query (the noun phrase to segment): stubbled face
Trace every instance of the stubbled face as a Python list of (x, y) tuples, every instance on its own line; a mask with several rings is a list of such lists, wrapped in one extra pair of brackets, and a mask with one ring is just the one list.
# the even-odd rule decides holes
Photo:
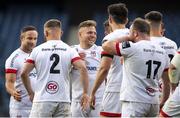
[(22, 34), (21, 43), (21, 44), (26, 50), (31, 51), (32, 51), (32, 49), (36, 46), (38, 34), (37, 31), (33, 30), (32, 31), (28, 31)]
[(80, 43), (84, 43), (89, 46), (92, 46), (96, 41), (97, 37), (96, 28), (93, 26), (89, 26), (91, 27), (84, 27), (80, 28), (79, 33), (79, 37)]

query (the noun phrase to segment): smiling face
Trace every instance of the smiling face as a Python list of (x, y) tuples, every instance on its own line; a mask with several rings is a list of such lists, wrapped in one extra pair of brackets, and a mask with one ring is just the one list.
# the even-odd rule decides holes
[(96, 41), (97, 37), (96, 28), (94, 26), (91, 26), (87, 27), (82, 27), (79, 29), (79, 33), (78, 33), (80, 44), (82, 44), (86, 46), (88, 48), (90, 48)]
[(38, 34), (37, 31), (33, 30), (31, 30), (26, 32), (25, 32), (21, 34), (21, 42), (22, 48), (23, 46), (25, 50), (26, 49), (28, 51), (32, 51), (32, 49), (36, 46)]

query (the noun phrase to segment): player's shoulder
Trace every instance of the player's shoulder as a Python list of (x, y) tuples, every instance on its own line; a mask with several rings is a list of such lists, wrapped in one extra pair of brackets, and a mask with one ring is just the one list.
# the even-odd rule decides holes
[(171, 38), (163, 37), (166, 41), (172, 44), (176, 45), (176, 42), (170, 39)]
[(20, 58), (22, 57), (20, 57), (21, 53), (21, 50), (19, 48), (17, 49), (12, 53), (11, 54), (6, 60), (5, 64), (7, 65), (10, 64), (12, 65), (12, 63), (15, 64), (13, 63), (18, 63)]
[(94, 44), (91, 49), (96, 51), (97, 52), (101, 53), (102, 49), (103, 51), (102, 47), (103, 46), (101, 46)]
[(19, 48), (17, 49), (11, 53), (9, 57), (8, 56), (7, 60), (10, 60), (14, 58), (15, 60), (20, 54), (20, 49)]
[(172, 40), (166, 37), (151, 37), (151, 41), (155, 43), (159, 43), (159, 45), (161, 45), (164, 46), (162, 45), (172, 46), (177, 48), (177, 44)]
[(127, 35), (129, 34), (129, 29), (127, 28), (123, 28), (125, 29), (117, 29), (112, 32), (104, 37), (103, 40), (112, 40), (110, 39), (114, 38)]
[(46, 47), (47, 43), (48, 42), (45, 42), (33, 48), (33, 50), (38, 50), (44, 47)]
[(95, 44), (93, 45), (93, 49), (101, 49), (103, 47)]
[(78, 49), (79, 45), (71, 45), (70, 47), (74, 49)]

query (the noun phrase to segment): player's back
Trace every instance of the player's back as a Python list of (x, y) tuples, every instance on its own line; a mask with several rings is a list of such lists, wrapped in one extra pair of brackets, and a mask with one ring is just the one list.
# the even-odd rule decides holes
[(159, 100), (159, 92), (158, 81), (160, 78), (163, 72), (167, 67), (168, 69), (169, 59), (164, 49), (163, 49), (158, 45), (156, 45), (150, 41), (146, 41), (145, 40), (135, 43), (130, 43), (127, 47), (123, 47), (123, 43), (122, 45), (121, 54), (124, 58), (123, 73), (123, 79), (121, 91), (121, 97), (120, 99), (124, 101), (124, 100), (138, 102), (154, 104), (158, 104)]
[[(120, 92), (120, 90), (122, 79), (122, 67), (121, 60), (119, 56), (113, 56), (113, 58), (109, 72), (107, 76), (107, 86), (105, 91), (108, 92)], [(129, 33), (129, 29), (125, 28), (126, 29), (118, 29), (116, 30), (104, 37), (103, 41), (109, 40), (113, 40), (122, 36), (128, 35)]]
[(29, 59), (33, 61), (34, 61), (36, 69), (37, 69), (37, 81), (39, 84), (35, 90), (35, 94), (34, 101), (38, 102), (39, 101), (53, 101), (66, 102), (70, 102), (69, 93), (69, 85), (68, 74), (71, 66), (71, 62), (78, 57), (78, 55), (75, 50), (74, 50), (68, 46), (68, 45), (63, 42), (59, 40), (51, 40), (44, 43), (37, 47), (33, 50)]
[(155, 43), (156, 44), (160, 45), (163, 49), (165, 49), (170, 59), (172, 59), (175, 54), (177, 50), (177, 44), (173, 41), (165, 37), (153, 37), (155, 36), (151, 37), (151, 41)]

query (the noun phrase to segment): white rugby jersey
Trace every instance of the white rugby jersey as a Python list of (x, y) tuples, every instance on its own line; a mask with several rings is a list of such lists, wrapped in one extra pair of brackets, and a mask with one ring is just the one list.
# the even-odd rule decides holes
[[(171, 101), (175, 101), (180, 102), (180, 84), (178, 84), (178, 85), (171, 97)], [(171, 62), (176, 68), (177, 64), (179, 65), (177, 61), (180, 61), (180, 48), (174, 57)], [(178, 74), (180, 74), (180, 70), (180, 69), (176, 70), (179, 71)], [(180, 81), (180, 78), (179, 79)]]
[[(177, 44), (173, 41), (163, 36), (164, 37), (156, 37), (152, 36), (151, 39), (151, 41), (158, 45), (160, 45), (164, 50), (165, 48), (165, 50), (168, 55), (170, 60), (172, 60), (172, 59), (174, 56), (177, 50)], [(160, 78), (159, 82), (160, 92), (162, 92), (162, 81)]]
[(174, 56), (177, 50), (177, 44), (173, 41), (165, 37), (151, 37), (151, 41), (155, 43), (156, 44), (160, 45), (164, 50), (165, 48), (165, 50), (167, 53), (170, 59), (171, 60)]
[[(85, 53), (85, 57), (84, 59), (86, 63), (86, 65), (88, 72), (89, 84), (88, 95), (90, 95), (90, 93), (92, 90), (94, 83), (96, 79), (96, 74), (99, 68), (101, 57), (101, 53), (102, 49), (101, 46), (98, 46), (94, 44), (91, 48), (87, 49), (83, 49), (79, 46), (81, 45), (75, 45), (74, 48), (79, 53)], [(73, 101), (77, 101), (79, 102), (81, 98), (83, 92), (83, 88), (81, 84), (80, 79), (79, 80), (80, 75), (79, 71), (76, 70), (78, 69), (72, 68), (71, 74), (72, 86), (72, 99)], [(98, 89), (95, 96), (96, 96), (96, 102), (101, 102), (102, 100), (105, 87), (105, 83), (103, 83)]]
[[(107, 86), (105, 91), (108, 92), (120, 92), (120, 90), (122, 79), (122, 64), (120, 62), (120, 57), (118, 56), (113, 56), (113, 60), (111, 64), (111, 66), (109, 72), (107, 76)], [(104, 37), (103, 42), (107, 40), (113, 40), (122, 36), (128, 35), (129, 33), (129, 29), (125, 28), (126, 29), (118, 29), (116, 30)]]
[[(20, 49), (15, 50), (9, 57), (6, 61), (5, 68), (6, 73), (12, 73), (16, 74), (15, 83), (14, 85), (15, 89), (22, 91), (20, 92), (21, 96), (22, 97), (21, 102), (16, 101), (13, 96), (11, 96), (10, 101), (10, 107), (12, 108), (21, 109), (23, 109), (21, 108), (26, 109), (26, 107), (30, 107), (32, 106), (32, 102), (30, 101), (29, 96), (26, 89), (25, 88), (22, 82), (21, 78), (21, 74), (23, 67), (24, 64), (29, 55), (29, 53), (26, 53), (19, 48)], [(35, 81), (37, 74), (36, 76), (36, 72), (34, 68), (30, 73), (29, 76), (29, 77), (31, 84), (31, 85), (34, 90), (35, 84), (34, 80)]]
[(59, 40), (50, 40), (34, 48), (27, 62), (32, 63), (34, 63), (37, 71), (37, 82), (38, 86), (36, 87), (35, 94), (33, 102), (49, 101), (60, 102), (70, 102), (69, 85), (69, 79), (68, 79), (70, 67), (71, 67), (71, 63), (79, 59), (81, 59), (80, 58), (77, 52), (69, 46), (63, 42)]
[(169, 65), (169, 59), (166, 53), (166, 51), (159, 46), (154, 44), (150, 41), (143, 40), (135, 43), (130, 42), (126, 41), (122, 43), (117, 43), (116, 46), (117, 54), (121, 55), (124, 57), (123, 70), (123, 77), (121, 89), (120, 94), (120, 100), (125, 101), (131, 101), (144, 103), (157, 104), (159, 103), (159, 91), (158, 80), (161, 78), (163, 71), (167, 69)]

